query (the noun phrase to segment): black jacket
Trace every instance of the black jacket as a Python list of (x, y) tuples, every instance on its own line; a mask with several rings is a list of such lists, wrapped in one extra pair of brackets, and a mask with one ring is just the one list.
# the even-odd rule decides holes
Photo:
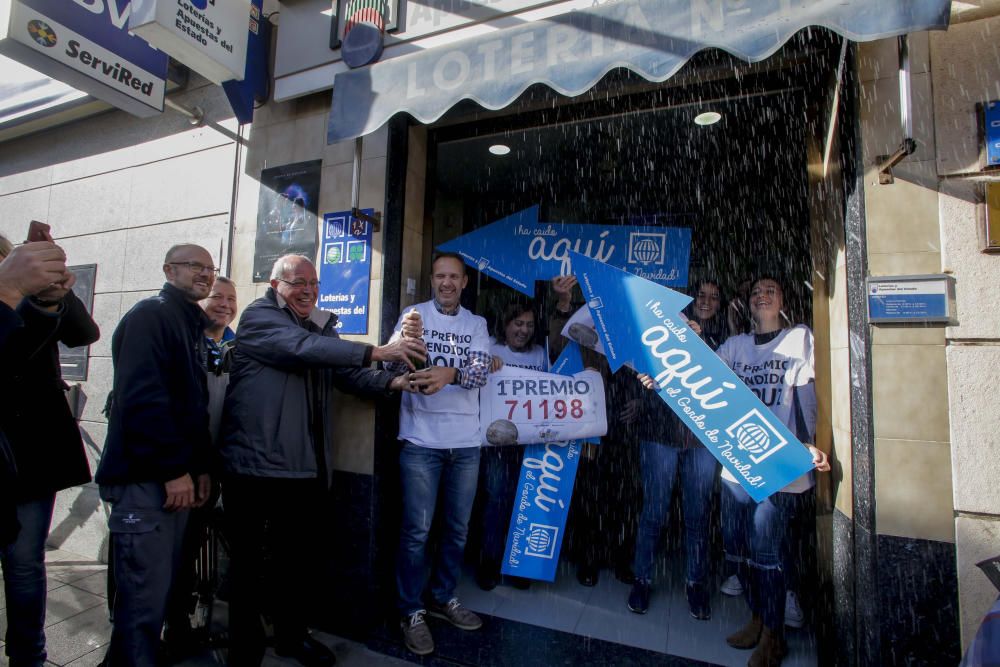
[[(8, 442), (4, 434), (0, 430), (0, 550), (13, 542), (17, 535), (19, 526), (16, 515), (16, 497), (15, 493), (16, 475), (16, 465)], [(9, 358), (6, 352), (6, 344), (10, 337), (23, 324), (16, 312), (4, 303), (0, 301), (0, 363), (6, 364)]]
[(89, 482), (92, 476), (79, 429), (64, 395), (68, 387), (61, 377), (58, 342), (73, 347), (86, 346), (98, 340), (100, 331), (83, 304), (73, 293), (68, 292), (56, 312), (45, 311), (25, 301), (18, 309), (24, 324), (10, 336), (5, 347), (5, 380), (0, 387), (0, 424), (10, 444), (18, 470), (17, 493), (19, 501), (41, 498), (63, 489)]
[(166, 283), (158, 295), (140, 301), (122, 319), (111, 338), (114, 375), (107, 439), (95, 480), (101, 485), (147, 482), (167, 482), (188, 473), (196, 475), (207, 471), (211, 454), (207, 406), (208, 402), (203, 357), (204, 331), (209, 321), (197, 304), (187, 301), (182, 292)]
[(308, 320), (301, 322), (272, 288), (265, 295), (248, 306), (240, 319), (223, 417), (221, 455), (226, 473), (259, 477), (316, 478), (326, 474), (328, 483), (332, 466), (331, 453), (328, 446), (330, 404), (333, 387), (365, 396), (385, 396), (394, 373), (369, 369), (371, 345), (339, 339), (336, 330), (336, 317), (327, 311), (315, 309)]

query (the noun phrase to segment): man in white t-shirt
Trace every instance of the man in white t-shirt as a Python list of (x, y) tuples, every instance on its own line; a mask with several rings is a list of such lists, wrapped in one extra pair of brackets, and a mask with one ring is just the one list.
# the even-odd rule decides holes
[[(460, 296), (468, 281), (461, 257), (448, 253), (439, 255), (432, 264), (431, 281), (433, 300), (418, 304), (399, 318), (393, 337), (424, 337), (430, 366), (409, 376), (417, 393), (406, 393), (401, 403), (399, 437), (402, 442), (400, 460), (403, 512), (397, 572), (401, 625), (407, 649), (420, 656), (434, 651), (433, 639), (424, 619), (426, 613), (446, 620), (464, 630), (476, 630), (483, 624), (480, 618), (457, 602), (455, 590), (464, 554), (468, 525), (477, 485), (480, 458), (479, 388), (486, 384), (491, 361), (486, 321), (460, 306)], [(428, 588), (426, 546), (440, 495), (443, 522), (438, 549)]]

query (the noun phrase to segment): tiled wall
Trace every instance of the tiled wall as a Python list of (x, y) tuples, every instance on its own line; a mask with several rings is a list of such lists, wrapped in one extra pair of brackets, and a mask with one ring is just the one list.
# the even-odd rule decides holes
[[(101, 412), (112, 381), (110, 337), (121, 316), (138, 300), (156, 293), (163, 283), (162, 261), (167, 248), (185, 240), (205, 246), (224, 267), (234, 166), (236, 124), (222, 90), (201, 81), (173, 99), (181, 104), (202, 106), (209, 122), (193, 129), (184, 116), (168, 112), (157, 118), (138, 119), (122, 112), (111, 112), (0, 145), (0, 231), (16, 242), (23, 239), (30, 219), (48, 222), (57, 241), (66, 251), (70, 265), (98, 264), (93, 313), (102, 331), (102, 339), (91, 346), (88, 379), (80, 385), (85, 398), (80, 429), (94, 470), (106, 436), (106, 421)], [(106, 518), (94, 484), (59, 493), (49, 543), (91, 558), (101, 557), (105, 544)]]
[[(954, 542), (949, 437), (948, 390), (946, 382), (945, 337), (944, 327), (874, 326), (872, 332), (872, 364), (876, 475), (876, 525), (878, 534)], [(860, 45), (859, 67), (862, 80), (861, 108), (870, 275), (874, 276), (941, 273), (941, 255), (932, 88), (927, 33), (918, 33), (910, 38), (914, 128), (917, 150), (894, 169), (895, 184), (879, 186), (876, 157), (894, 152), (903, 139), (899, 108), (897, 40), (893, 39)], [(921, 511), (914, 511), (916, 501)]]
[(930, 49), (933, 82), (938, 172), (953, 177), (943, 182), (938, 203), (943, 269), (955, 276), (958, 323), (946, 329), (947, 351), (947, 384), (950, 402), (950, 465), (953, 473), (954, 523), (956, 533), (962, 645), (966, 647), (998, 593), (974, 563), (1000, 553), (1000, 487), (992, 465), (1000, 456), (1000, 412), (995, 404), (1000, 387), (1000, 298), (996, 292), (1000, 281), (1000, 256), (981, 253), (977, 231), (982, 193), (981, 184), (953, 178), (958, 174), (978, 171), (981, 140), (976, 104), (1000, 99), (1000, 63), (993, 57), (1000, 16), (952, 25), (947, 32), (931, 34)]
[[(870, 544), (874, 590), (864, 593), (875, 597), (864, 601), (877, 625), (878, 649), (883, 664), (954, 664), (959, 657), (957, 582), (952, 492), (951, 443), (945, 327), (916, 325), (873, 325), (870, 350), (875, 476), (875, 542)], [(897, 41), (893, 39), (859, 45), (860, 105), (869, 276), (941, 274), (942, 260), (934, 88), (928, 33), (910, 35), (913, 136), (918, 148), (893, 169), (895, 183), (879, 184), (879, 157), (893, 153), (905, 137), (900, 114)]]

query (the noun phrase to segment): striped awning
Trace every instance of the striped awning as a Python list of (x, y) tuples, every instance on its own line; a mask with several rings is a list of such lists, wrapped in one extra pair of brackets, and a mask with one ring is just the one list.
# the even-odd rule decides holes
[(751, 63), (768, 58), (796, 33), (809, 26), (823, 26), (853, 41), (868, 41), (922, 30), (947, 28), (951, 0), (609, 0), (585, 0), (579, 9), (510, 27), (337, 74), (334, 81), (332, 104), (328, 127), (329, 144), (371, 133), (398, 112), (407, 112), (422, 123), (432, 123), (460, 100), (469, 99), (492, 111), (507, 106), (532, 85), (540, 82), (567, 96), (576, 96), (588, 90), (613, 68), (626, 68), (655, 83), (670, 78), (696, 53), (707, 48), (719, 48)]

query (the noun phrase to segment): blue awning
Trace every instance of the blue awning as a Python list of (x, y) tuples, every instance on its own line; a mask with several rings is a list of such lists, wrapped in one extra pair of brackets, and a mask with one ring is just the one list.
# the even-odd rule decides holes
[(664, 81), (677, 72), (696, 52), (717, 47), (751, 63), (768, 58), (802, 28), (821, 25), (853, 41), (868, 41), (922, 30), (947, 28), (951, 0), (620, 0), (531, 22), (336, 74), (328, 130), (329, 144), (371, 133), (398, 112), (407, 112), (423, 123), (432, 123), (459, 101), (468, 98), (493, 111), (507, 106), (532, 85), (540, 82), (565, 95), (576, 96), (588, 90), (613, 68), (626, 68), (653, 82)]

